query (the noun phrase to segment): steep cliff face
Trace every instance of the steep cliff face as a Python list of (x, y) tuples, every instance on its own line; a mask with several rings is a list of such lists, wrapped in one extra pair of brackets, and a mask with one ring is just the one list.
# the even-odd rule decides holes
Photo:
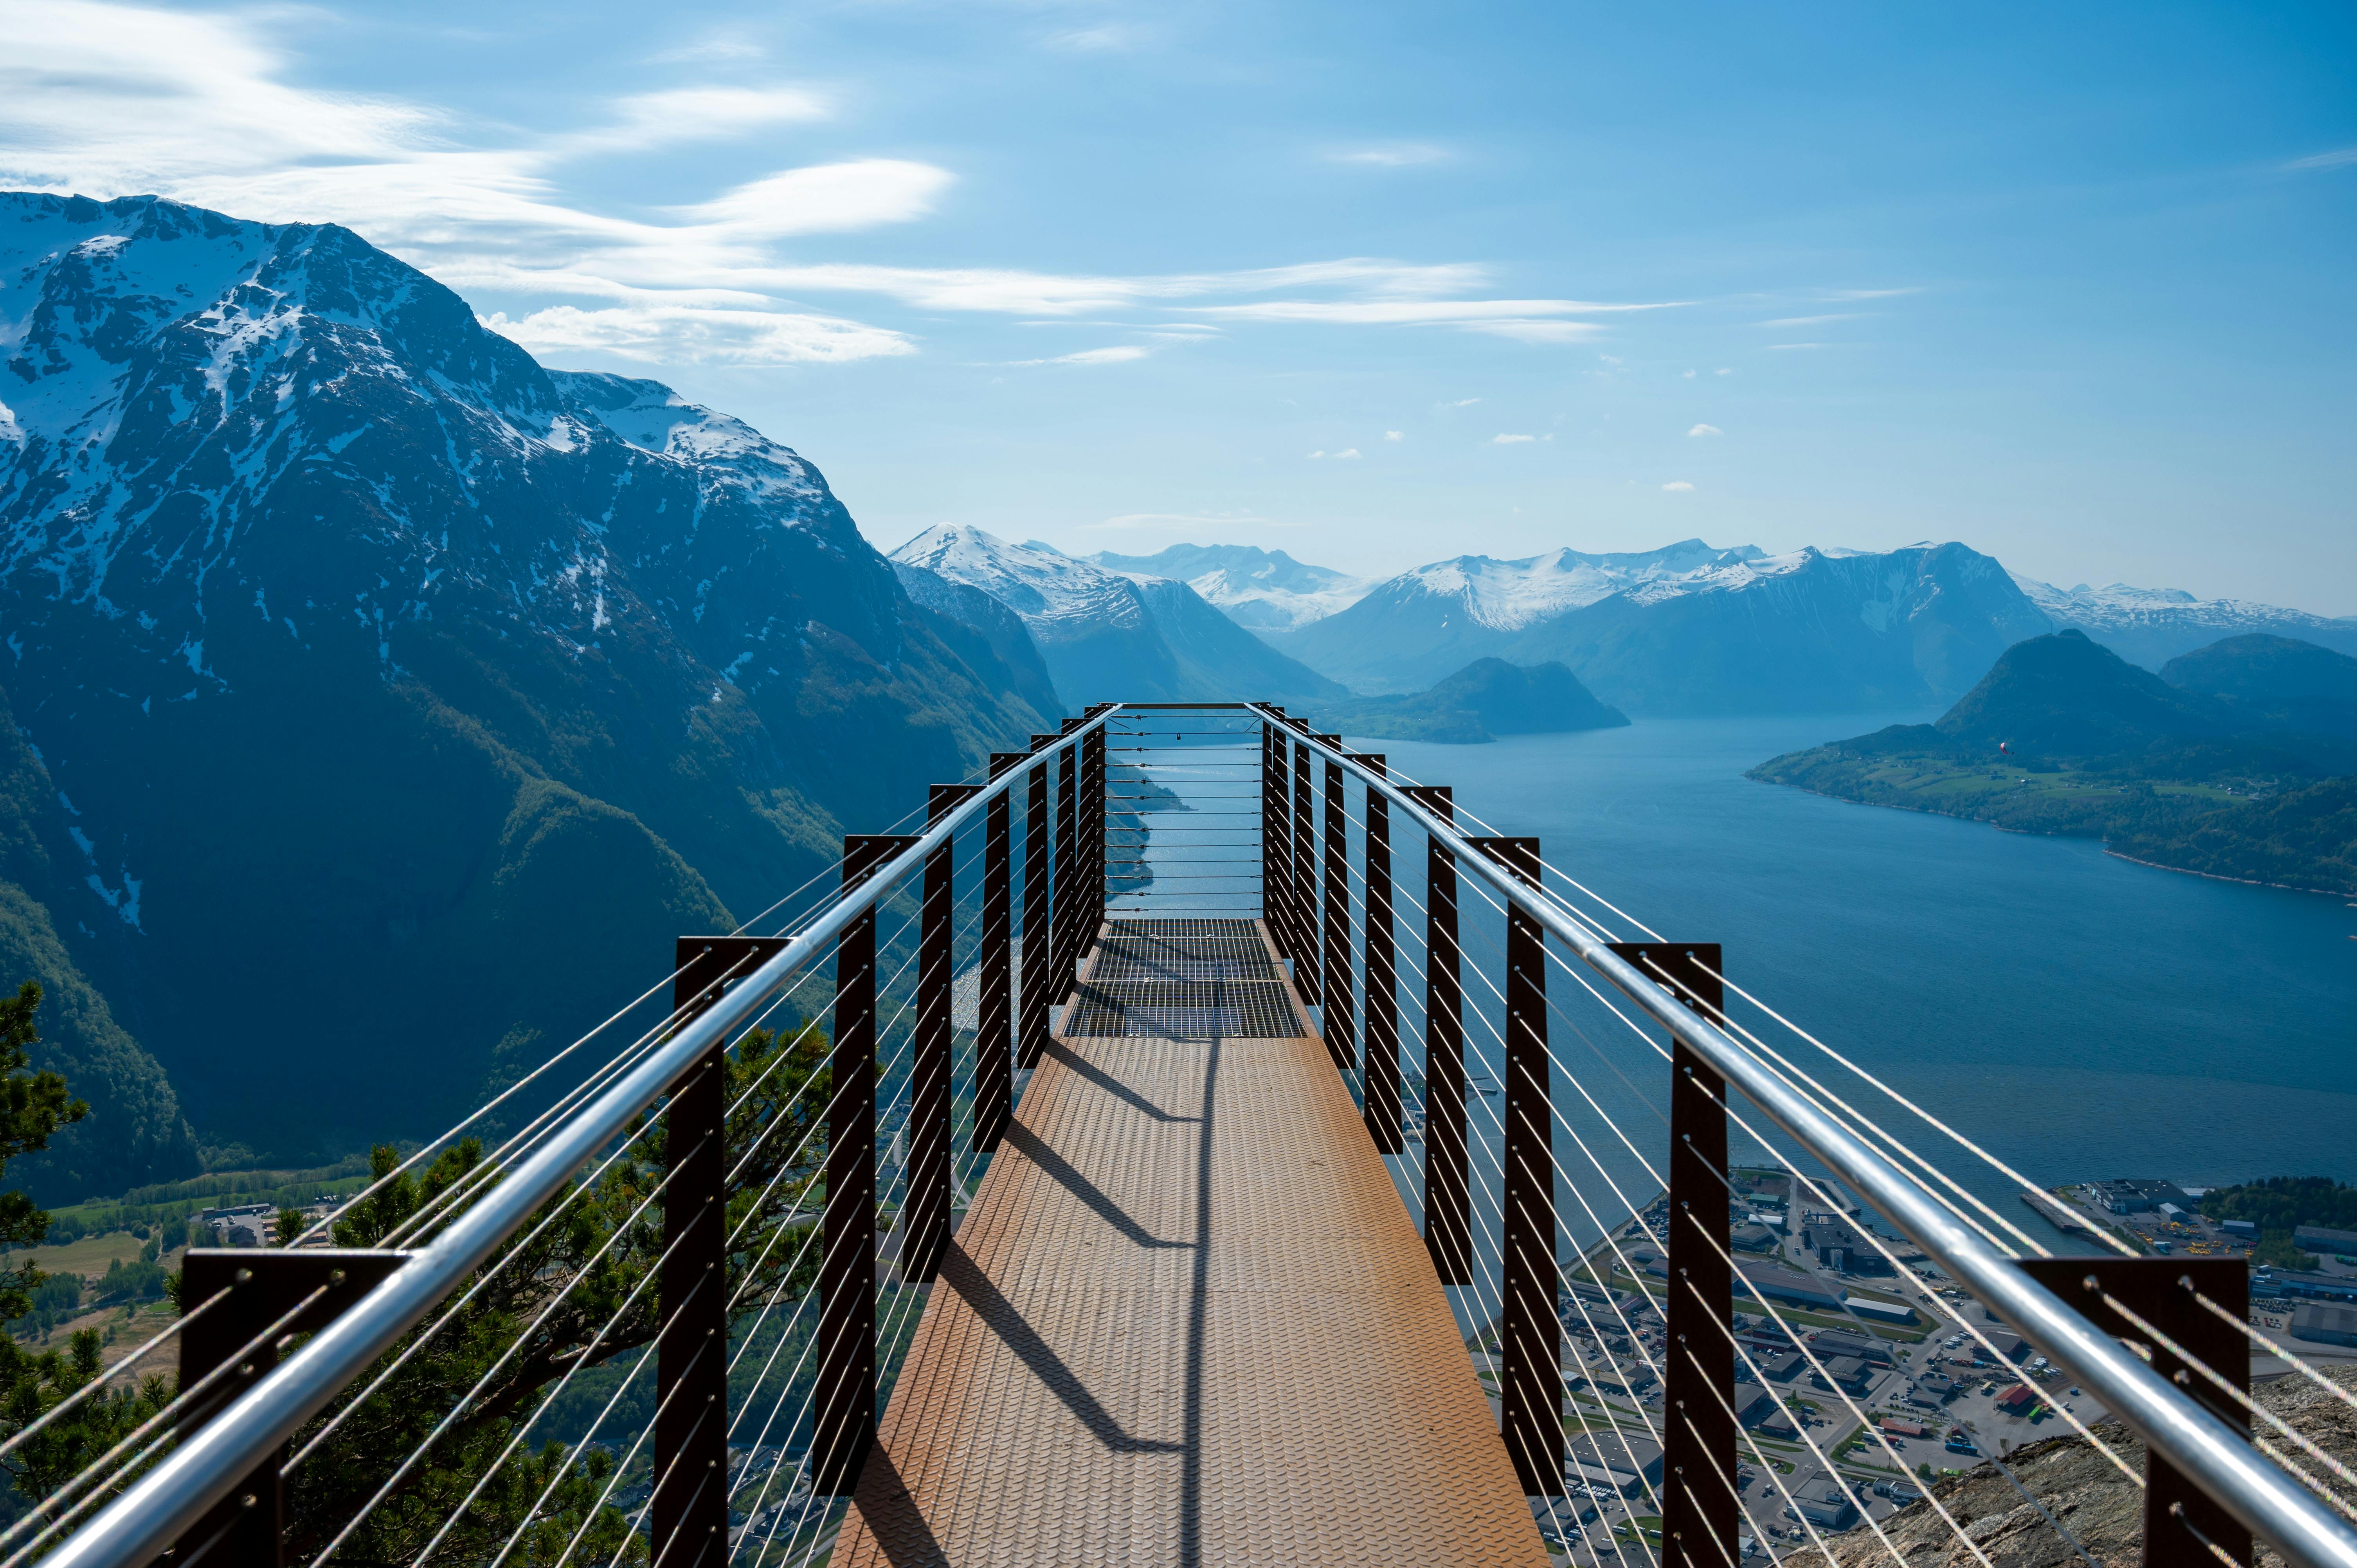
[(660, 972), (670, 936), (759, 908), (827, 858), (841, 830), (870, 827), (1042, 724), (989, 645), (910, 601), (813, 468), (795, 453), (651, 381), (546, 371), (434, 281), (339, 227), (254, 224), (148, 198), (110, 201), (0, 196), (0, 668), (20, 727), (78, 811), (91, 876), (129, 943), (120, 958), (92, 947), (91, 975), (175, 1076), (202, 1125), (285, 1155), (408, 1129), (469, 1101), (493, 1066), (602, 1014), (620, 975)]

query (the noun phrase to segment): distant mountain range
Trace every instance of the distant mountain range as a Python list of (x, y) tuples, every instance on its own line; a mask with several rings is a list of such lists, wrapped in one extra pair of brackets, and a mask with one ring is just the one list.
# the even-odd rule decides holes
[[(1065, 708), (1073, 712), (1092, 701), (1292, 700), (1346, 695), (1344, 688), (1268, 646), (1205, 600), (1186, 582), (1145, 572), (1116, 570), (1035, 543), (1015, 545), (974, 528), (947, 525), (929, 529), (893, 551), (891, 559), (912, 598), (954, 616), (973, 601), (947, 590), (952, 585), (978, 591), (1022, 619)], [(987, 612), (969, 622), (981, 629)]]
[(1653, 551), (1593, 554), (1565, 549), (1515, 561), (1461, 555), (1381, 580), (1358, 578), (1247, 546), (1175, 545), (1153, 556), (1095, 555), (1100, 564), (1183, 577), (1204, 597), (1297, 660), (1364, 694), (1418, 691), (1476, 659), (1565, 663), (1602, 700), (1642, 715), (1772, 711), (1835, 711), (1950, 702), (1972, 686), (2003, 648), (2025, 638), (2073, 626), (2147, 669), (2232, 634), (2273, 633), (2357, 653), (2357, 618), (2330, 618), (2244, 601), (2199, 599), (2182, 591), (2052, 586), (2019, 576), (1963, 544), (1920, 544), (1885, 553), (1806, 549), (1774, 557), (1751, 545), (1721, 549), (1694, 538)]
[(79, 1197), (102, 1167), (113, 1186), (183, 1175), (197, 1160), (188, 1124), (285, 1160), (428, 1130), (611, 1006), (615, 975), (661, 972), (676, 933), (727, 929), (832, 859), (842, 831), (870, 828), (1054, 720), (1045, 671), (1017, 628), (914, 602), (812, 466), (789, 449), (652, 381), (545, 371), (435, 281), (338, 226), (255, 224), (147, 197), (108, 202), (0, 194), (0, 696), (10, 714), (0, 753), (0, 977), (43, 980), (45, 1049), (96, 1109), (48, 1160), (10, 1168), (46, 1197)]
[(1978, 684), (1932, 725), (1900, 725), (1766, 761), (1751, 776), (1858, 801), (1973, 818), (2019, 831), (2102, 836), (2115, 853), (2170, 868), (2306, 888), (2357, 893), (2357, 657), (2260, 633), (2224, 639), (2174, 660), (2157, 676), (2071, 628), (2027, 640), (2007, 650)]
[(1329, 568), (1302, 564), (1281, 551), (1268, 552), (1252, 546), (1177, 544), (1150, 556), (1129, 556), (1101, 551), (1088, 559), (1115, 571), (1183, 580), (1205, 600), (1224, 611), (1239, 624), (1254, 629), (1288, 630), (1340, 611), (1362, 597), (1380, 579), (1352, 577)]

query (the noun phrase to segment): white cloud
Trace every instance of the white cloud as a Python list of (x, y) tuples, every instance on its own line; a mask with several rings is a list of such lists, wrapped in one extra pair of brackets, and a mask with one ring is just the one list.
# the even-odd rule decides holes
[(1394, 443), (1405, 441), (1404, 432), (1394, 430), (1388, 430), (1383, 433), (1383, 441)]
[(1694, 379), (1697, 374), (1696, 371), (1690, 369), (1682, 372), (1682, 379)]
[(1429, 144), (1415, 143), (1395, 143), (1332, 151), (1327, 155), (1328, 161), (1380, 167), (1398, 167), (1429, 165), (1446, 161), (1450, 155), (1444, 149)]
[(1690, 438), (1717, 436), (1725, 434), (1720, 428), (1707, 424), (1698, 423), (1690, 428), (1687, 434)]
[(1336, 460), (1357, 459), (1361, 458), (1361, 454), (1356, 447), (1343, 449), (1335, 453), (1333, 456)]
[(712, 200), (682, 210), (694, 220), (718, 230), (726, 240), (769, 239), (805, 233), (852, 231), (915, 219), (931, 211), (933, 199), (952, 181), (948, 172), (922, 164), (899, 160), (868, 159), (785, 170), (736, 188)]
[(1666, 482), (1661, 488), (1663, 492), (1691, 492), (1696, 488), (1690, 482), (1680, 480)]
[(617, 116), (612, 124), (561, 138), (562, 145), (575, 151), (635, 150), (683, 143), (729, 139), (774, 125), (825, 119), (830, 107), (818, 94), (795, 87), (747, 88), (726, 86), (705, 86), (649, 92), (616, 101)]
[(595, 310), (554, 306), (512, 321), (496, 312), (482, 324), (544, 357), (571, 351), (595, 350), (657, 363), (711, 363), (743, 366), (809, 362), (832, 363), (916, 352), (915, 344), (903, 334), (850, 320), (810, 315), (648, 304)]
[(1151, 351), (1141, 346), (1123, 345), (1089, 349), (1049, 358), (1011, 361), (1012, 364), (1028, 366), (1058, 364), (1085, 366), (1128, 362), (1146, 358)]
[(1465, 407), (1476, 404), (1483, 400), (1479, 397), (1469, 397), (1444, 403), (1438, 406), (1447, 407)]
[(2351, 146), (2329, 151), (2292, 160), (2282, 166), (2288, 171), (2298, 171), (2330, 169), (2346, 166), (2357, 163), (2357, 146)]
[(1737, 373), (1732, 368), (1720, 368), (1715, 371), (1714, 374), (1719, 376), (1729, 376)]
[(1760, 327), (1780, 328), (1808, 326), (1860, 318), (1861, 313), (1842, 313), (1781, 318), (1763, 321), (1753, 324)]
[(1534, 435), (1526, 434), (1514, 434), (1501, 433), (1495, 435), (1489, 444), (1501, 446), (1533, 442), (1536, 439)]
[[(1612, 312), (1641, 311), (1674, 307), (1677, 301), (1654, 304), (1609, 304), (1565, 300), (1510, 300), (1418, 299), (1335, 301), (1286, 300), (1194, 307), (1191, 313), (1236, 319), (1364, 325), (1478, 324), (1477, 329), (1532, 327), (1555, 328), (1575, 325), (1533, 318)], [(1594, 327), (1577, 323), (1576, 331), (1593, 331)]]

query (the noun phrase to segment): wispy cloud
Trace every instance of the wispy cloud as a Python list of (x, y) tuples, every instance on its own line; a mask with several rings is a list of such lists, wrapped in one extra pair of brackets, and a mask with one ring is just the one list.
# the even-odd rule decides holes
[(1121, 345), (1088, 349), (1054, 357), (1010, 361), (1012, 365), (1026, 366), (1052, 365), (1092, 366), (1129, 362), (1146, 358), (1152, 350), (1141, 346)]
[(655, 363), (711, 363), (741, 366), (813, 362), (831, 363), (916, 352), (916, 344), (901, 333), (852, 320), (803, 314), (645, 303), (595, 310), (562, 306), (535, 311), (515, 321), (495, 312), (483, 325), (538, 353), (595, 350)]
[[(1192, 313), (1231, 319), (1363, 325), (1453, 324), (1484, 329), (1536, 325), (1553, 327), (1573, 325), (1542, 318), (1578, 315), (1642, 311), (1673, 307), (1674, 301), (1657, 304), (1615, 304), (1555, 299), (1476, 300), (1434, 298), (1339, 301), (1280, 300), (1192, 307)], [(1594, 330), (1592, 326), (1578, 324), (1581, 330)]]
[(1384, 144), (1335, 150), (1325, 155), (1329, 162), (1382, 167), (1400, 167), (1430, 165), (1447, 161), (1450, 155), (1446, 149), (1431, 144), (1413, 142)]
[(2281, 166), (2287, 171), (2301, 171), (2332, 169), (2357, 164), (2357, 145), (2328, 151), (2291, 160)]
[(1691, 482), (1681, 480), (1665, 482), (1660, 487), (1663, 492), (1692, 492), (1695, 488)]
[(1724, 432), (1718, 427), (1706, 423), (1698, 423), (1690, 428), (1686, 435), (1691, 438), (1712, 437), (1722, 435)]
[(1864, 313), (1840, 313), (1781, 318), (1761, 321), (1753, 325), (1767, 328), (1787, 328), (1811, 326), (1860, 318)]
[(1528, 434), (1501, 433), (1493, 436), (1489, 444), (1503, 446), (1534, 442), (1537, 437)]
[(1356, 447), (1351, 447), (1335, 452), (1332, 456), (1337, 460), (1354, 460), (1361, 458), (1361, 454)]
[(1471, 406), (1479, 403), (1483, 400), (1480, 397), (1476, 396), (1445, 402), (1437, 406), (1450, 408), (1459, 408)]
[(1714, 371), (1715, 375), (1723, 377), (1732, 375), (1736, 373), (1735, 370), (1731, 368), (1720, 368)]
[(1404, 432), (1396, 430), (1388, 430), (1383, 433), (1383, 440), (1390, 443), (1397, 443), (1405, 440)]

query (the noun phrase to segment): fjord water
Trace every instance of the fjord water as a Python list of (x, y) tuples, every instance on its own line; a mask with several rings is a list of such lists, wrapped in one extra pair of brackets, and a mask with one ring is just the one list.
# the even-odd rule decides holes
[[(2344, 899), (2223, 882), (2141, 866), (2106, 854), (2093, 841), (2019, 835), (1944, 817), (1857, 805), (1742, 778), (1766, 757), (1932, 713), (1642, 722), (1622, 729), (1512, 738), (1477, 747), (1358, 740), (1411, 779), (1455, 786), (1457, 800), (1503, 832), (1540, 835), (1545, 859), (1671, 939), (1722, 942), (1727, 976), (2042, 1184), (2128, 1175), (2210, 1186), (2277, 1173), (2357, 1178), (2357, 915)], [(1780, 1049), (1800, 1045), (1809, 1069), (1961, 1179), (1985, 1166), (1798, 1041), (1760, 1030)], [(1608, 1054), (1652, 1101), (1666, 1102), (1644, 1075), (1661, 1065), (1609, 1016), (1592, 1042), (1557, 1037), (1556, 1055), (1574, 1070)], [(1605, 1101), (1652, 1158), (1665, 1130), (1616, 1084)], [(1969, 1183), (2026, 1224), (2001, 1178)], [(1420, 891), (1422, 855), (1411, 834), (1403, 883)]]

